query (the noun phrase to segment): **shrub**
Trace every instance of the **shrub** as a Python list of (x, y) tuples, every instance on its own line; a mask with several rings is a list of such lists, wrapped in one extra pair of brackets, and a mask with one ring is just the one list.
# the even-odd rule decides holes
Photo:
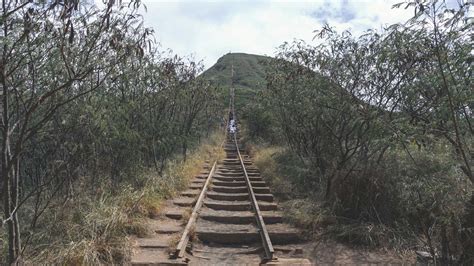
[(420, 149), (414, 145), (405, 150), (396, 147), (388, 150), (383, 160), (362, 172), (354, 172), (341, 178), (336, 178), (334, 189), (335, 197), (330, 201), (324, 200), (322, 182), (310, 183), (306, 180), (318, 180), (304, 163), (288, 149), (268, 146), (253, 146), (255, 164), (261, 169), (262, 175), (272, 188), (274, 194), (282, 201), (281, 205), (284, 211), (286, 220), (302, 228), (313, 237), (324, 235), (347, 243), (375, 247), (389, 247), (403, 250), (415, 247), (430, 252), (435, 256), (445, 253), (444, 257), (459, 258), (463, 252), (462, 235), (462, 220), (465, 215), (464, 207), (470, 196), (469, 183), (444, 144), (441, 142), (433, 147)]

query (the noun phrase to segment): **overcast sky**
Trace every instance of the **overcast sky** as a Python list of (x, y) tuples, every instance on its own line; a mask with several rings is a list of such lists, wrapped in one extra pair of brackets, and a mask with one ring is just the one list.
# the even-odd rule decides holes
[(319, 29), (326, 22), (340, 30), (351, 29), (353, 34), (358, 34), (369, 28), (381, 29), (383, 25), (404, 21), (414, 14), (412, 9), (391, 9), (392, 5), (403, 0), (336, 0), (298, 1), (194, 1), (188, 0), (174, 1), (142, 0), (147, 7), (147, 12), (143, 14), (145, 19), (145, 26), (155, 28), (156, 38), (163, 49), (171, 49), (176, 53), (183, 56), (192, 55), (195, 59), (202, 60), (207, 68), (213, 65), (219, 57), (229, 52), (241, 52), (274, 56), (276, 48), (284, 42), (296, 39), (301, 39), (311, 43), (314, 36), (313, 31)]

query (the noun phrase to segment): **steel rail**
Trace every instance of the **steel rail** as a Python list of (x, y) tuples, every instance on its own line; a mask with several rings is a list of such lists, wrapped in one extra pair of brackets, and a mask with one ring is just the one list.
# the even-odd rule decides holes
[(175, 257), (179, 258), (183, 258), (186, 250), (186, 247), (189, 241), (189, 235), (192, 227), (196, 221), (197, 217), (198, 217), (199, 211), (203, 204), (204, 199), (212, 177), (215, 171), (216, 167), (217, 161), (215, 161), (207, 178), (203, 188), (194, 207), (181, 238), (176, 248)]
[[(183, 258), (186, 250), (186, 247), (189, 241), (189, 236), (191, 229), (196, 221), (197, 217), (198, 217), (199, 211), (203, 204), (204, 199), (212, 177), (216, 169), (217, 160), (215, 160), (204, 185), (197, 200), (195, 205), (194, 205), (192, 213), (187, 223), (184, 231), (174, 253), (174, 258)], [(224, 130), (224, 139), (220, 147), (224, 147), (226, 141), (228, 136), (228, 128), (230, 122), (228, 118)], [(233, 97), (230, 97), (229, 102), (229, 110), (230, 108), (233, 114)]]
[(258, 203), (249, 178), (239, 149), (238, 144), (236, 137), (236, 134), (234, 134), (233, 138), (237, 150), (237, 154), (240, 161), (241, 166), (243, 170), (245, 179), (247, 186), (250, 198), (251, 198), (251, 203), (254, 210), (258, 227), (259, 232), (265, 252), (265, 259), (270, 261), (274, 259), (273, 255), (274, 253), (274, 249), (270, 238), (261, 212), (259, 208)]

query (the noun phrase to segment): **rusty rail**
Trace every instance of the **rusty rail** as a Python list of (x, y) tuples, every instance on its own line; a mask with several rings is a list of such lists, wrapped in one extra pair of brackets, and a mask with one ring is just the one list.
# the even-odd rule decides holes
[(236, 134), (234, 134), (233, 138), (237, 150), (237, 154), (243, 171), (249, 194), (251, 200), (251, 204), (255, 213), (256, 220), (264, 249), (265, 251), (265, 259), (270, 261), (274, 259), (273, 255), (274, 253), (274, 249), (270, 238), (261, 212), (254, 192), (248, 174), (246, 170), (245, 165), (239, 150), (238, 143), (236, 138)]
[[(194, 205), (192, 213), (187, 223), (180, 240), (173, 255), (174, 258), (183, 258), (186, 250), (186, 247), (189, 241), (189, 235), (192, 228), (198, 216), (200, 208), (202, 207), (204, 199), (212, 177), (216, 169), (217, 159), (213, 164), (205, 183), (197, 200), (195, 205)], [(228, 136), (228, 127), (230, 122), (227, 118), (227, 122), (224, 129), (224, 139), (221, 145), (222, 148), (224, 146)], [(233, 111), (233, 96), (229, 100), (229, 109)]]
[(186, 247), (189, 241), (189, 236), (191, 229), (195, 222), (198, 216), (199, 211), (203, 204), (204, 199), (211, 179), (215, 171), (217, 160), (213, 165), (210, 171), (203, 188), (194, 207), (191, 215), (188, 221), (184, 231), (176, 249), (175, 256), (178, 258), (183, 258), (186, 250)]

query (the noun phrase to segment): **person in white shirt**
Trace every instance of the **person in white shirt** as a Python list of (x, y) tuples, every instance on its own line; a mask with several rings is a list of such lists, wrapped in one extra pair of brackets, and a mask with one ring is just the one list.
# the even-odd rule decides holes
[(236, 129), (235, 125), (231, 125), (230, 128), (230, 130), (229, 130), (231, 134), (235, 134), (236, 130)]

